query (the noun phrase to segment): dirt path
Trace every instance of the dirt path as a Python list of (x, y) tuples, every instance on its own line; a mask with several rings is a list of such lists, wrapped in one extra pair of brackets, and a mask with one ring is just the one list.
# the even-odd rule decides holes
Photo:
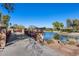
[[(48, 48), (47, 46), (44, 45), (42, 45), (34, 41), (33, 39), (30, 38), (31, 39), (31, 41), (28, 40), (29, 38), (26, 39), (23, 39), (23, 40), (13, 41), (14, 43), (10, 45), (9, 45), (7, 47), (6, 46), (4, 50), (0, 50), (0, 54), (1, 56), (60, 56), (61, 55), (62, 56), (63, 54), (60, 53), (55, 50), (55, 49), (50, 49), (50, 48)], [(31, 42), (31, 41), (33, 41)], [(17, 38), (18, 39), (18, 38)]]

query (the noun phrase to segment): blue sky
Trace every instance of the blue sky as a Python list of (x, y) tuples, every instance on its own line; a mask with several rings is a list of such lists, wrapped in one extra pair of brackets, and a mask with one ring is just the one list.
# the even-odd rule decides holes
[[(34, 3), (28, 3), (30, 4), (26, 3), (22, 4), (22, 3), (17, 4), (16, 2), (15, 7), (14, 13), (11, 13), (11, 17), (10, 22), (13, 24), (19, 24), (23, 25), (27, 27), (31, 25), (34, 25), (40, 27), (52, 27), (52, 22), (59, 21), (59, 22), (63, 22), (66, 28), (66, 19), (70, 18), (71, 19), (77, 19), (75, 18), (79, 19), (79, 4), (66, 4), (62, 3), (64, 4), (59, 3), (61, 4), (51, 3), (47, 4), (49, 3), (36, 3), (38, 4)], [(4, 13), (2, 14), (7, 14), (7, 12), (4, 8), (0, 7), (0, 10)]]

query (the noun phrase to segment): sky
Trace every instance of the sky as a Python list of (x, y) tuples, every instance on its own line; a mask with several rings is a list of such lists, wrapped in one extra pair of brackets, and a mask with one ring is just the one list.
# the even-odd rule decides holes
[[(70, 18), (71, 19), (79, 19), (79, 4), (74, 3), (76, 4), (61, 3), (16, 3), (15, 6), (14, 12), (10, 14), (11, 16), (10, 23), (15, 24), (24, 25), (26, 27), (30, 27), (28, 26), (33, 25), (39, 27), (47, 27), (52, 28), (53, 27), (52, 24), (53, 22), (58, 21), (63, 23), (66, 28), (66, 20)], [(6, 10), (0, 6), (0, 10), (1, 10), (3, 14), (8, 14), (7, 10)]]

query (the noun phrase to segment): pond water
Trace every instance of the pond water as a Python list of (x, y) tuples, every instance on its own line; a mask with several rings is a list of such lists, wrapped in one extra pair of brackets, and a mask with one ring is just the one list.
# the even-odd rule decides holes
[(56, 33), (50, 32), (44, 32), (44, 39), (47, 40), (51, 40), (55, 34)]
[[(46, 40), (52, 40), (55, 34), (56, 35), (58, 33), (50, 32), (44, 32), (44, 40), (48, 41)], [(61, 35), (60, 38), (61, 41), (63, 42), (67, 42), (68, 41), (68, 37), (66, 36)]]

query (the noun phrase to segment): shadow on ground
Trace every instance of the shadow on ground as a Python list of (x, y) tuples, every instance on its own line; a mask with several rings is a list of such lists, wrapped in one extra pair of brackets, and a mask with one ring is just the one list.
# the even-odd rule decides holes
[(9, 38), (6, 46), (11, 45), (20, 40), (23, 40), (28, 38), (28, 36), (23, 34), (19, 34), (17, 35), (13, 33), (12, 35), (11, 33), (11, 36)]

